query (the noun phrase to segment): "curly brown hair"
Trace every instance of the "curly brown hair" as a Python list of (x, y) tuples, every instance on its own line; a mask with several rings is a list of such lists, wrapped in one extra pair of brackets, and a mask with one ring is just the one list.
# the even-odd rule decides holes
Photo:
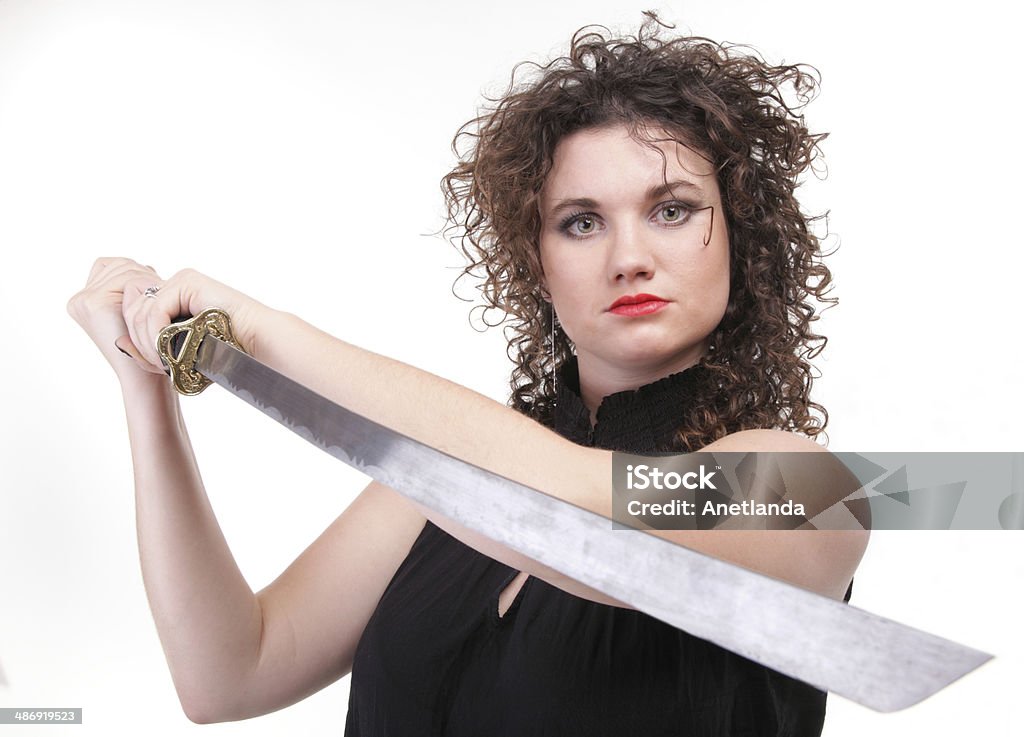
[[(817, 70), (804, 64), (771, 66), (752, 49), (693, 36), (664, 38), (667, 25), (649, 12), (635, 36), (616, 37), (605, 27), (587, 26), (574, 33), (568, 53), (542, 66), (525, 62), (517, 66), (505, 94), (487, 100), (493, 106), (460, 128), (451, 145), (460, 163), (442, 179), (452, 240), (470, 261), (459, 276), (481, 276), (485, 324), (507, 323), (508, 354), (513, 363), (510, 406), (550, 425), (554, 403), (553, 373), (573, 355), (571, 341), (557, 326), (543, 296), (539, 247), (541, 191), (560, 140), (579, 130), (623, 123), (639, 141), (650, 127), (665, 129), (714, 165), (730, 236), (730, 293), (725, 315), (710, 337), (711, 348), (699, 363), (707, 370), (687, 413), (681, 413), (677, 446), (691, 452), (729, 433), (751, 428), (782, 428), (817, 437), (828, 423), (827, 410), (809, 398), (814, 372), (809, 360), (823, 350), (828, 339), (810, 330), (817, 317), (811, 298), (830, 303), (831, 272), (821, 261), (820, 241), (810, 227), (818, 218), (803, 214), (794, 194), (802, 174), (815, 163), (824, 134), (811, 134), (804, 123), (803, 108), (815, 96), (820, 82)], [(522, 66), (536, 71), (525, 83), (516, 79)], [(487, 321), (491, 310), (501, 313), (499, 322)]]

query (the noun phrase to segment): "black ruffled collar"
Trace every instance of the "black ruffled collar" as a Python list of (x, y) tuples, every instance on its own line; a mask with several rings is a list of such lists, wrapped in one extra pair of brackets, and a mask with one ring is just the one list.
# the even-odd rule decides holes
[(577, 444), (638, 454), (681, 451), (675, 436), (682, 422), (684, 413), (692, 404), (700, 380), (706, 376), (707, 369), (698, 364), (633, 390), (626, 390), (605, 396), (598, 408), (596, 423), (591, 427), (590, 413), (580, 397), (578, 365), (574, 357), (560, 369), (557, 393), (557, 403), (554, 409), (553, 430)]

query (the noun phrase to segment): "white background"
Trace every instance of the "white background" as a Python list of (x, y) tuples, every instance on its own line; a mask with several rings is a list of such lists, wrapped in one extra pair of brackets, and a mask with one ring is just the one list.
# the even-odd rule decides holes
[[(361, 346), (394, 356), (503, 400), (508, 364), (500, 331), (478, 334), (449, 290), (460, 260), (448, 244), (430, 234), (442, 226), (439, 180), (453, 161), (448, 145), (457, 126), (474, 115), (482, 93), (502, 91), (515, 61), (546, 58), (587, 22), (633, 29), (646, 5), (628, 2), (366, 3), (232, 1), (1, 0), (0, 5), (0, 413), (0, 661), (10, 684), (0, 687), (0, 706), (85, 707), (85, 726), (26, 728), (26, 734), (341, 734), (347, 701), (348, 678), (288, 710), (239, 724), (195, 727), (180, 712), (146, 604), (137, 562), (128, 448), (118, 388), (110, 370), (64, 309), (98, 255), (127, 255), (169, 274), (190, 265)], [(832, 12), (813, 2), (731, 3), (704, 1), (661, 5), (662, 17), (698, 34), (755, 45), (770, 61), (812, 62), (824, 75), (823, 93), (807, 112), (811, 128), (833, 132), (825, 146), (830, 176), (803, 189), (806, 210), (831, 210), (830, 228), (842, 241), (831, 262), (841, 303), (819, 323), (831, 339), (814, 392), (830, 411), (833, 450), (1022, 450), (1021, 297), (1019, 37), (993, 4), (975, 2), (949, 13), (937, 4), (857, 3)], [(1020, 533), (876, 533), (856, 580), (853, 604), (998, 655), (978, 672), (906, 712), (882, 716), (837, 697), (830, 698), (825, 735), (898, 735), (915, 728), (934, 734), (1018, 734), (1024, 647), (1018, 597), (1024, 577)], [(184, 403), (211, 497), (239, 563), (254, 589), (266, 584), (347, 505), (365, 480), (223, 393), (214, 390)]]

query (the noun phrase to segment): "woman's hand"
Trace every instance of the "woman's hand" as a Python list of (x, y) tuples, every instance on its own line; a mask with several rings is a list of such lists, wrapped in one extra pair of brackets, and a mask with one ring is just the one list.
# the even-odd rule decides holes
[[(155, 347), (157, 334), (171, 322), (196, 314), (209, 307), (219, 307), (231, 315), (233, 332), (245, 351), (252, 353), (255, 347), (255, 327), (260, 317), (268, 308), (243, 294), (193, 270), (183, 270), (164, 280), (150, 267), (125, 258), (100, 258), (94, 263), (84, 288), (69, 300), (67, 309), (95, 343), (114, 369), (122, 383), (144, 378), (147, 373), (161, 375), (165, 373)], [(136, 360), (130, 362), (124, 353)]]

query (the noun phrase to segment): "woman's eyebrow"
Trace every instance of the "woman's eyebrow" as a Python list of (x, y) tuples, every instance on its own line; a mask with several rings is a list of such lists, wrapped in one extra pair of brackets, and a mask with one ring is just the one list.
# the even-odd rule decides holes
[(695, 194), (703, 195), (703, 191), (701, 187), (695, 183), (688, 180), (679, 179), (669, 182), (665, 182), (649, 189), (647, 195), (648, 199), (656, 199), (668, 194), (672, 194), (676, 188), (680, 188), (688, 190)]
[[(668, 194), (673, 194), (674, 190), (679, 189), (687, 190), (697, 195), (703, 195), (703, 191), (700, 186), (688, 180), (679, 179), (653, 186), (645, 193), (646, 200), (652, 200), (660, 198)], [(599, 202), (593, 198), (585, 197), (561, 199), (554, 203), (550, 209), (551, 214), (567, 208), (595, 209), (599, 207)]]
[(551, 214), (563, 209), (570, 208), (593, 209), (598, 208), (598, 202), (594, 199), (583, 197), (585, 198), (573, 198), (563, 199), (553, 204), (550, 210)]

